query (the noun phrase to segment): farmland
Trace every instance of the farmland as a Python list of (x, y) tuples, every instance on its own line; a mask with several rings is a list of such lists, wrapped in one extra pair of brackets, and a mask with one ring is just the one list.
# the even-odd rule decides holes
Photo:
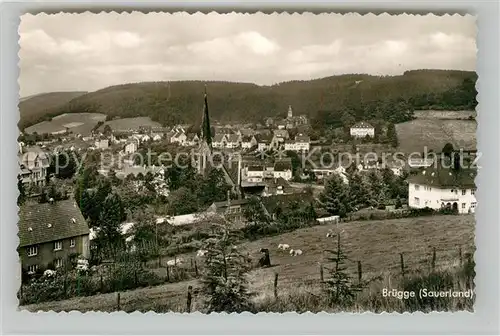
[[(338, 230), (341, 234), (343, 247), (349, 258), (348, 271), (353, 275), (356, 270), (356, 262), (361, 260), (363, 267), (363, 276), (368, 278), (379, 275), (387, 277), (398, 272), (399, 262), (399, 252), (405, 255), (405, 262), (409, 270), (429, 270), (432, 248), (436, 248), (436, 267), (446, 269), (459, 263), (458, 250), (460, 245), (464, 253), (474, 251), (474, 233), (475, 221), (472, 215), (466, 216), (439, 216), (399, 219), (380, 221), (363, 221), (311, 227), (272, 237), (268, 237), (255, 241), (242, 243), (239, 248), (244, 252), (249, 252), (254, 258), (258, 257), (260, 248), (269, 248), (273, 267), (255, 270), (249, 273), (250, 290), (259, 293), (255, 301), (264, 300), (272, 295), (274, 273), (279, 273), (279, 289), (288, 293), (307, 287), (316, 286), (319, 282), (319, 263), (324, 261), (324, 250), (332, 247), (333, 241), (325, 235), (330, 230)], [(171, 310), (182, 311), (187, 285), (197, 285), (194, 279), (190, 281), (139, 289), (121, 293), (121, 309), (127, 311), (139, 310), (144, 311), (152, 310), (163, 312)], [(69, 300), (43, 303), (21, 307), (30, 311), (45, 310), (53, 310), (57, 311), (77, 309), (81, 311), (97, 310), (114, 311), (116, 303), (116, 294), (111, 293), (89, 297), (74, 298)], [(305, 254), (293, 258), (285, 252), (276, 250), (279, 243), (289, 244), (291, 248), (302, 249)], [(194, 302), (194, 310), (200, 303), (196, 296)], [(190, 254), (181, 256), (186, 260), (194, 255)]]
[(477, 145), (476, 136), (477, 123), (473, 120), (418, 119), (412, 121), (396, 124), (396, 128), (399, 144), (399, 150), (405, 153), (423, 153), (424, 147), (435, 152), (440, 152), (446, 143), (451, 143), (457, 149), (462, 148), (465, 150), (475, 150)]
[(107, 117), (103, 114), (97, 113), (67, 113), (52, 118), (52, 121), (45, 121), (26, 128), (25, 132), (29, 134), (36, 132), (39, 134), (48, 133), (63, 132), (68, 129), (75, 134), (89, 135), (94, 126), (100, 121), (104, 121)]
[(157, 122), (152, 121), (150, 117), (136, 117), (132, 118), (123, 118), (106, 121), (102, 127), (101, 125), (101, 131), (104, 125), (109, 125), (112, 130), (118, 131), (137, 130), (140, 126), (149, 127), (161, 127), (161, 125)]
[(430, 110), (418, 110), (414, 112), (414, 116), (419, 119), (467, 119), (471, 117), (475, 118), (477, 115), (476, 111), (452, 111)]

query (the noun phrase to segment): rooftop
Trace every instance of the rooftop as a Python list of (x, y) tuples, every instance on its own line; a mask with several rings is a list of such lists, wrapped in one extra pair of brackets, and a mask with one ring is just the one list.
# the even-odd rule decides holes
[(22, 205), (19, 211), (19, 224), (18, 222), (19, 231), (20, 247), (33, 245), (60, 240), (72, 237), (89, 234), (89, 228), (79, 208), (74, 200), (63, 200), (52, 203), (43, 203), (29, 202)]
[(477, 170), (468, 168), (456, 170), (448, 168), (439, 168), (429, 167), (416, 170), (413, 174), (408, 177), (408, 182), (422, 185), (439, 187), (476, 188), (474, 180), (477, 175)]

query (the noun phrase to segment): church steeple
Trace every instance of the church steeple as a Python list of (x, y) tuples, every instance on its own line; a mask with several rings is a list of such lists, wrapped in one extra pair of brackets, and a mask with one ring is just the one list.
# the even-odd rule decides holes
[(289, 105), (288, 112), (288, 117), (289, 119), (293, 118), (293, 113), (291, 105)]
[(212, 146), (212, 139), (210, 123), (208, 104), (207, 93), (206, 85), (205, 84), (204, 101), (204, 108), (202, 117), (201, 134), (201, 140), (207, 144), (211, 152)]

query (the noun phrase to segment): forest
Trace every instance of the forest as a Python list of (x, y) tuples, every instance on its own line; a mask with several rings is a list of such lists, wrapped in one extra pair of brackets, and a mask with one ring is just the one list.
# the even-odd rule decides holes
[[(210, 113), (213, 119), (224, 122), (262, 123), (268, 117), (285, 116), (289, 105), (293, 106), (294, 115), (306, 114), (317, 127), (335, 127), (341, 124), (341, 115), (351, 115), (356, 121), (361, 120), (381, 119), (394, 123), (411, 120), (413, 110), (433, 109), (438, 110), (472, 110), (477, 105), (475, 83), (478, 75), (474, 72), (443, 70), (412, 70), (398, 76), (375, 76), (360, 74), (340, 75), (311, 80), (282, 82), (271, 86), (261, 86), (249, 83), (186, 81), (133, 83), (108, 87), (98, 91), (77, 95), (69, 92), (67, 99), (58, 98), (60, 104), (49, 103), (44, 106), (43, 95), (23, 100), (19, 105), (21, 116), (19, 124), (21, 130), (29, 126), (64, 113), (92, 112), (105, 114), (110, 117), (127, 117), (148, 116), (166, 126), (181, 123), (190, 123), (201, 118), (204, 87), (206, 83), (209, 97)], [(33, 106), (32, 99), (38, 99), (39, 103)]]

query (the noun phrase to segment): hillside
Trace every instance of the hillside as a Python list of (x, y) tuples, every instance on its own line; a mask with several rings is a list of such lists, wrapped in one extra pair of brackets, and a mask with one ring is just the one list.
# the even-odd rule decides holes
[[(396, 122), (410, 120), (408, 110), (417, 109), (446, 109), (453, 110), (474, 109), (476, 92), (474, 87), (477, 76), (474, 72), (439, 70), (419, 70), (406, 72), (399, 76), (374, 76), (359, 74), (335, 76), (305, 81), (291, 81), (268, 86), (260, 86), (248, 83), (208, 82), (207, 86), (210, 97), (210, 112), (213, 118), (224, 121), (258, 122), (269, 116), (284, 115), (291, 104), (295, 114), (305, 114), (314, 119), (317, 125), (332, 126), (339, 121), (342, 114), (347, 111), (358, 120), (378, 118)], [(192, 122), (201, 118), (203, 99), (204, 81), (176, 81), (174, 82), (150, 82), (119, 85), (78, 96), (56, 108), (42, 108), (43, 104), (39, 104), (38, 109), (21, 111), (20, 126), (23, 128), (59, 114), (66, 113), (92, 112), (121, 117), (148, 116), (164, 125), (176, 123)]]
[(30, 120), (44, 121), (43, 117), (47, 115), (55, 116), (62, 113), (53, 114), (53, 110), (59, 111), (59, 108), (73, 99), (87, 93), (85, 92), (74, 91), (76, 92), (58, 92), (44, 93), (26, 97), (20, 98), (20, 102), (18, 105), (20, 113), (20, 127), (22, 129), (35, 123), (29, 123)]
[[(344, 248), (350, 259), (347, 265), (349, 273), (356, 278), (357, 261), (362, 261), (364, 277), (369, 278), (380, 275), (385, 275), (395, 283), (400, 269), (400, 253), (404, 253), (406, 267), (409, 272), (419, 270), (429, 270), (432, 253), (432, 249), (436, 247), (436, 267), (448, 270), (459, 263), (459, 247), (466, 253), (474, 253), (474, 232), (475, 222), (473, 214), (467, 216), (438, 216), (375, 221), (354, 222), (305, 228), (280, 235), (243, 243), (239, 246), (243, 253), (250, 252), (255, 259), (260, 257), (259, 250), (263, 248), (269, 248), (273, 267), (251, 271), (249, 275), (250, 289), (259, 294), (256, 300), (261, 301), (272, 296), (272, 286), (275, 272), (279, 274), (279, 290), (282, 297), (320, 283), (319, 263), (324, 261), (324, 250), (332, 248), (332, 239), (325, 236), (331, 230), (341, 230)], [(200, 285), (195, 281), (183, 282), (133, 290), (121, 293), (122, 302), (121, 309), (128, 312), (137, 310), (145, 312), (152, 309), (158, 312), (183, 311), (185, 307), (185, 296), (188, 285)], [(116, 306), (116, 294), (111, 293), (94, 296), (74, 298), (67, 300), (42, 303), (19, 307), (32, 312), (40, 310), (69, 311), (77, 308), (82, 312), (96, 310), (112, 312)], [(297, 257), (292, 257), (287, 253), (276, 249), (279, 243), (287, 243), (293, 248), (303, 249), (304, 255)], [(194, 297), (194, 308), (200, 303), (199, 298)], [(187, 261), (193, 255), (180, 255)]]

